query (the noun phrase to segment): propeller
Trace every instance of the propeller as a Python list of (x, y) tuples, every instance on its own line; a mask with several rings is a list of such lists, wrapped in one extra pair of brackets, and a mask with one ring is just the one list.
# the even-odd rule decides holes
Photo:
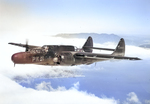
[(28, 39), (26, 39), (26, 42), (25, 49), (26, 47), (25, 51), (27, 52), (29, 50)]

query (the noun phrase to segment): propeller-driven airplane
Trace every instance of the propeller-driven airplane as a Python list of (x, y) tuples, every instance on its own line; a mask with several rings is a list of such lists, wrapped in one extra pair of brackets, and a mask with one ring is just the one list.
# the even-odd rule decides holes
[[(76, 46), (66, 45), (45, 45), (41, 47), (39, 46), (28, 45), (28, 43), (24, 44), (12, 43), (7, 43), (9, 44), (18, 46), (23, 47), (25, 48), (25, 52), (21, 52), (13, 54), (12, 56), (12, 60), (14, 63), (15, 64), (29, 64), (46, 65), (57, 66), (61, 65), (68, 66), (79, 65), (84, 64), (88, 65), (96, 62), (108, 60), (113, 59), (117, 59), (136, 60), (140, 60), (140, 58), (134, 57), (125, 57), (125, 42), (123, 38), (121, 38), (116, 48), (117, 49), (101, 48), (93, 47), (93, 41), (92, 37), (89, 36), (87, 40), (81, 49), (74, 47)], [(112, 51), (114, 52), (111, 54), (102, 54), (92, 53), (94, 49)]]

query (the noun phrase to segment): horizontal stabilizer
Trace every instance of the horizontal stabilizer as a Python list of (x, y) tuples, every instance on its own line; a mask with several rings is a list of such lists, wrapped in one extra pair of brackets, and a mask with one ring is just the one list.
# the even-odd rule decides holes
[(115, 49), (103, 48), (93, 47), (85, 46), (83, 47), (93, 49), (104, 50), (111, 51), (115, 51)]
[(121, 60), (119, 59), (128, 60), (142, 60), (140, 58), (134, 57), (130, 57), (118, 56), (105, 54), (101, 54), (91, 53), (76, 53), (74, 56), (77, 58), (91, 59), (96, 59), (97, 60), (104, 59), (105, 60), (116, 59)]

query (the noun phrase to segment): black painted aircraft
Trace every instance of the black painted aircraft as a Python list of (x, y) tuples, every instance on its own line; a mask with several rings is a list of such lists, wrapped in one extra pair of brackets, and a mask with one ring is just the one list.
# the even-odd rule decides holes
[[(12, 60), (14, 63), (15, 64), (31, 64), (46, 65), (57, 66), (62, 65), (69, 66), (85, 64), (88, 65), (96, 62), (108, 60), (113, 59), (117, 59), (136, 60), (140, 60), (139, 58), (135, 57), (125, 57), (125, 42), (123, 38), (121, 38), (116, 48), (116, 49), (101, 48), (93, 47), (93, 42), (92, 37), (88, 37), (87, 41), (85, 43), (81, 49), (74, 47), (76, 46), (66, 45), (45, 45), (41, 47), (39, 46), (34, 46), (26, 44), (11, 43), (7, 43), (9, 44), (18, 46), (26, 48), (25, 52), (21, 52), (13, 54), (12, 56)], [(111, 54), (102, 54), (92, 53), (93, 49), (112, 51), (114, 52)]]

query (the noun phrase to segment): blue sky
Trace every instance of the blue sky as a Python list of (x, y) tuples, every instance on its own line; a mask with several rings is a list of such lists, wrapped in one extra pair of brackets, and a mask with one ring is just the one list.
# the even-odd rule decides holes
[(88, 33), (92, 32), (97, 33), (107, 33), (111, 34), (112, 33), (122, 35), (149, 35), (150, 21), (149, 16), (150, 18), (150, 1), (148, 0), (94, 0), (43, 0), (6, 0), (7, 3), (14, 6), (14, 8), (22, 10), (20, 16), (19, 14), (18, 18), (24, 18), (23, 21), (21, 19), (20, 22), (29, 22), (28, 23), (28, 25), (32, 24), (31, 28), (26, 29), (27, 30), (35, 30), (38, 28), (32, 28), (38, 25), (39, 25), (40, 28), (46, 28), (43, 30), (41, 30), (41, 34), (45, 32), (46, 31), (50, 33), (56, 34), (61, 33), (79, 33), (84, 32), (84, 33), (88, 32)]
[[(78, 0), (57, 0), (51, 1), (52, 0), (48, 1), (42, 2), (44, 1), (31, 2), (32, 3), (30, 5), (32, 13), (36, 13), (37, 14), (47, 16), (45, 15), (51, 16), (55, 18), (57, 18), (63, 21), (69, 22), (74, 21), (74, 20), (78, 22), (82, 21), (86, 22), (84, 28), (86, 28), (86, 25), (92, 25), (89, 27), (95, 27), (95, 32), (106, 32), (112, 33), (114, 32), (122, 34), (131, 32), (131, 34), (135, 34), (139, 33), (144, 34), (149, 34), (148, 32), (150, 21), (149, 19), (150, 15), (150, 9), (149, 4), (150, 6), (150, 1), (140, 0), (134, 0), (130, 1), (124, 0)], [(77, 23), (79, 27), (80, 26), (84, 25), (84, 24)], [(91, 32), (94, 32), (94, 28), (92, 28)], [(31, 3), (29, 2), (27, 2), (27, 3)], [(72, 26), (71, 23), (70, 26)]]

